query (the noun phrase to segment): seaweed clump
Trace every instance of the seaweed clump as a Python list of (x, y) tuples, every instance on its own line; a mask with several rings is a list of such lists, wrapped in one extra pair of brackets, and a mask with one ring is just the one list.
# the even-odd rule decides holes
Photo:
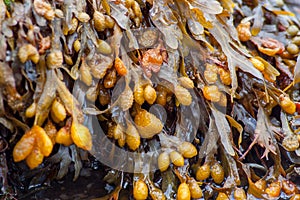
[(277, 198), (299, 198), (299, 181), (295, 180), (299, 173), (300, 140), (299, 131), (299, 79), (300, 74), (299, 47), (300, 43), (298, 2), (274, 0), (253, 1), (225, 0), (152, 0), (140, 1), (130, 0), (112, 1), (80, 0), (50, 1), (41, 0), (7, 1), (0, 0), (0, 160), (1, 194), (4, 199), (23, 198), (37, 194), (72, 174), (74, 181), (82, 176), (86, 169), (96, 169), (93, 173), (102, 173), (103, 191), (84, 198), (109, 199), (175, 199), (182, 200), (194, 198), (216, 199)]

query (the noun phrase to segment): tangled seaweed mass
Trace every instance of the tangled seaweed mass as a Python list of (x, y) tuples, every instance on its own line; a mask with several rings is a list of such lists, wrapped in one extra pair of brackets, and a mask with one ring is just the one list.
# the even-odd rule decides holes
[(300, 91), (300, 59), (299, 55), (300, 35), (300, 3), (296, 0), (127, 0), (22, 0), (0, 0), (0, 177), (1, 195), (3, 199), (28, 198), (39, 191), (48, 189), (54, 181), (63, 179), (71, 173), (75, 182), (86, 168), (91, 168), (97, 161), (105, 183), (102, 192), (93, 196), (97, 199), (152, 199), (156, 200), (173, 199), (183, 200), (194, 199), (300, 199), (300, 183), (297, 179), (300, 174)]

